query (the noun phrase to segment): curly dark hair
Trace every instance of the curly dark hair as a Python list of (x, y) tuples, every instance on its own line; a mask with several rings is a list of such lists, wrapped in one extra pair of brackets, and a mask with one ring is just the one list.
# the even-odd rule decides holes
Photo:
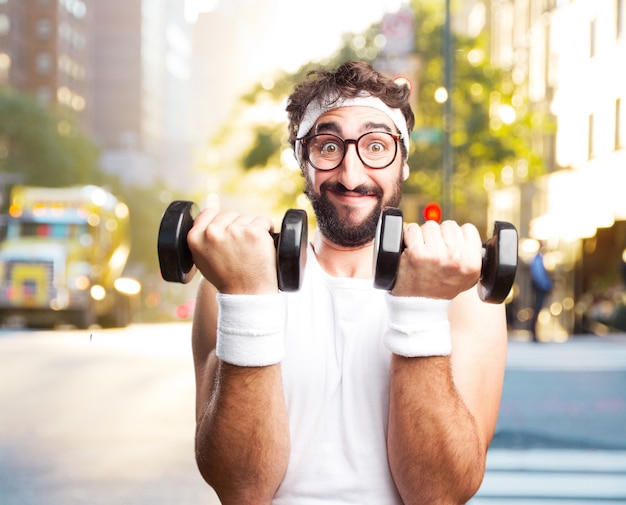
[(296, 86), (288, 101), (286, 109), (289, 119), (289, 141), (294, 149), (298, 128), (308, 106), (313, 101), (322, 97), (328, 97), (332, 103), (341, 98), (354, 98), (364, 91), (371, 95), (380, 98), (388, 107), (400, 109), (406, 120), (409, 133), (413, 130), (415, 122), (414, 114), (409, 103), (410, 89), (404, 85), (398, 85), (391, 79), (374, 70), (369, 64), (361, 61), (350, 61), (343, 64), (333, 71), (321, 69), (309, 72), (306, 79)]

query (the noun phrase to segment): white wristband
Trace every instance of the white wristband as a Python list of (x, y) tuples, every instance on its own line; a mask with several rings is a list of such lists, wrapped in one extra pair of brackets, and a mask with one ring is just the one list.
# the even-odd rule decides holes
[(284, 333), (286, 309), (286, 300), (283, 293), (264, 295), (240, 295), (218, 294), (217, 298), (219, 310), (217, 332), (217, 343), (216, 352), (219, 359), (230, 364), (247, 367), (272, 365), (278, 363), (283, 359), (285, 351)]
[(386, 292), (386, 300), (389, 322), (383, 338), (385, 346), (393, 353), (407, 357), (448, 356), (451, 352), (451, 343), (450, 326), (448, 318), (448, 309), (452, 301), (419, 297), (406, 297), (394, 296)]

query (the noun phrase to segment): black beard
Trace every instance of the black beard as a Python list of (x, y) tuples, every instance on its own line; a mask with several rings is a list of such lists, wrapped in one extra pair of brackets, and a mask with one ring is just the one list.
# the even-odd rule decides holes
[(327, 195), (328, 190), (341, 194), (350, 191), (338, 182), (333, 183), (329, 182), (323, 183), (320, 188), (320, 194), (316, 193), (309, 177), (305, 175), (306, 184), (305, 193), (311, 203), (317, 219), (317, 225), (322, 234), (338, 246), (354, 248), (362, 246), (374, 240), (376, 233), (379, 218), (383, 208), (390, 207), (398, 207), (401, 198), (402, 178), (399, 176), (393, 193), (387, 201), (383, 201), (383, 192), (379, 186), (359, 186), (350, 192), (375, 196), (379, 202), (369, 215), (359, 224), (353, 225), (341, 219), (336, 207), (332, 204)]

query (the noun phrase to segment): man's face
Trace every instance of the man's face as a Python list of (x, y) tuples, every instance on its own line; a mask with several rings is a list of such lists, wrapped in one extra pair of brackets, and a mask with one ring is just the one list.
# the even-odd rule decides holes
[[(408, 166), (402, 157), (399, 145), (395, 161), (389, 166), (382, 169), (372, 169), (363, 164), (358, 155), (354, 144), (348, 144), (344, 159), (337, 168), (327, 171), (315, 170), (308, 162), (303, 171), (306, 183), (305, 192), (312, 204), (321, 233), (335, 244), (344, 247), (360, 247), (374, 240), (380, 212), (385, 207), (397, 207), (400, 203), (402, 182), (408, 177)], [(356, 139), (365, 133), (373, 131), (381, 131), (398, 132), (392, 120), (384, 113), (373, 108), (356, 106), (335, 109), (323, 114), (317, 121), (311, 133), (330, 133), (345, 139)]]

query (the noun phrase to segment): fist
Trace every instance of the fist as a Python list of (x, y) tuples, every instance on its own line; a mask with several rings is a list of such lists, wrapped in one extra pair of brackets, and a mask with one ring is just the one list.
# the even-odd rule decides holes
[(398, 296), (417, 296), (442, 299), (451, 299), (475, 285), (479, 281), (482, 264), (482, 243), (477, 228), (470, 224), (459, 226), (455, 221), (445, 221), (439, 224), (434, 221), (428, 221), (421, 226), (415, 223), (404, 226), (404, 249), (401, 255), (395, 284), (391, 293)]
[(238, 215), (232, 212), (219, 213), (213, 209), (205, 209), (196, 217), (194, 224), (187, 237), (188, 244), (195, 264), (205, 279), (215, 286), (219, 292), (229, 294), (261, 294), (278, 292), (276, 265), (276, 251), (272, 236), (273, 226), (270, 218), (245, 215)]

